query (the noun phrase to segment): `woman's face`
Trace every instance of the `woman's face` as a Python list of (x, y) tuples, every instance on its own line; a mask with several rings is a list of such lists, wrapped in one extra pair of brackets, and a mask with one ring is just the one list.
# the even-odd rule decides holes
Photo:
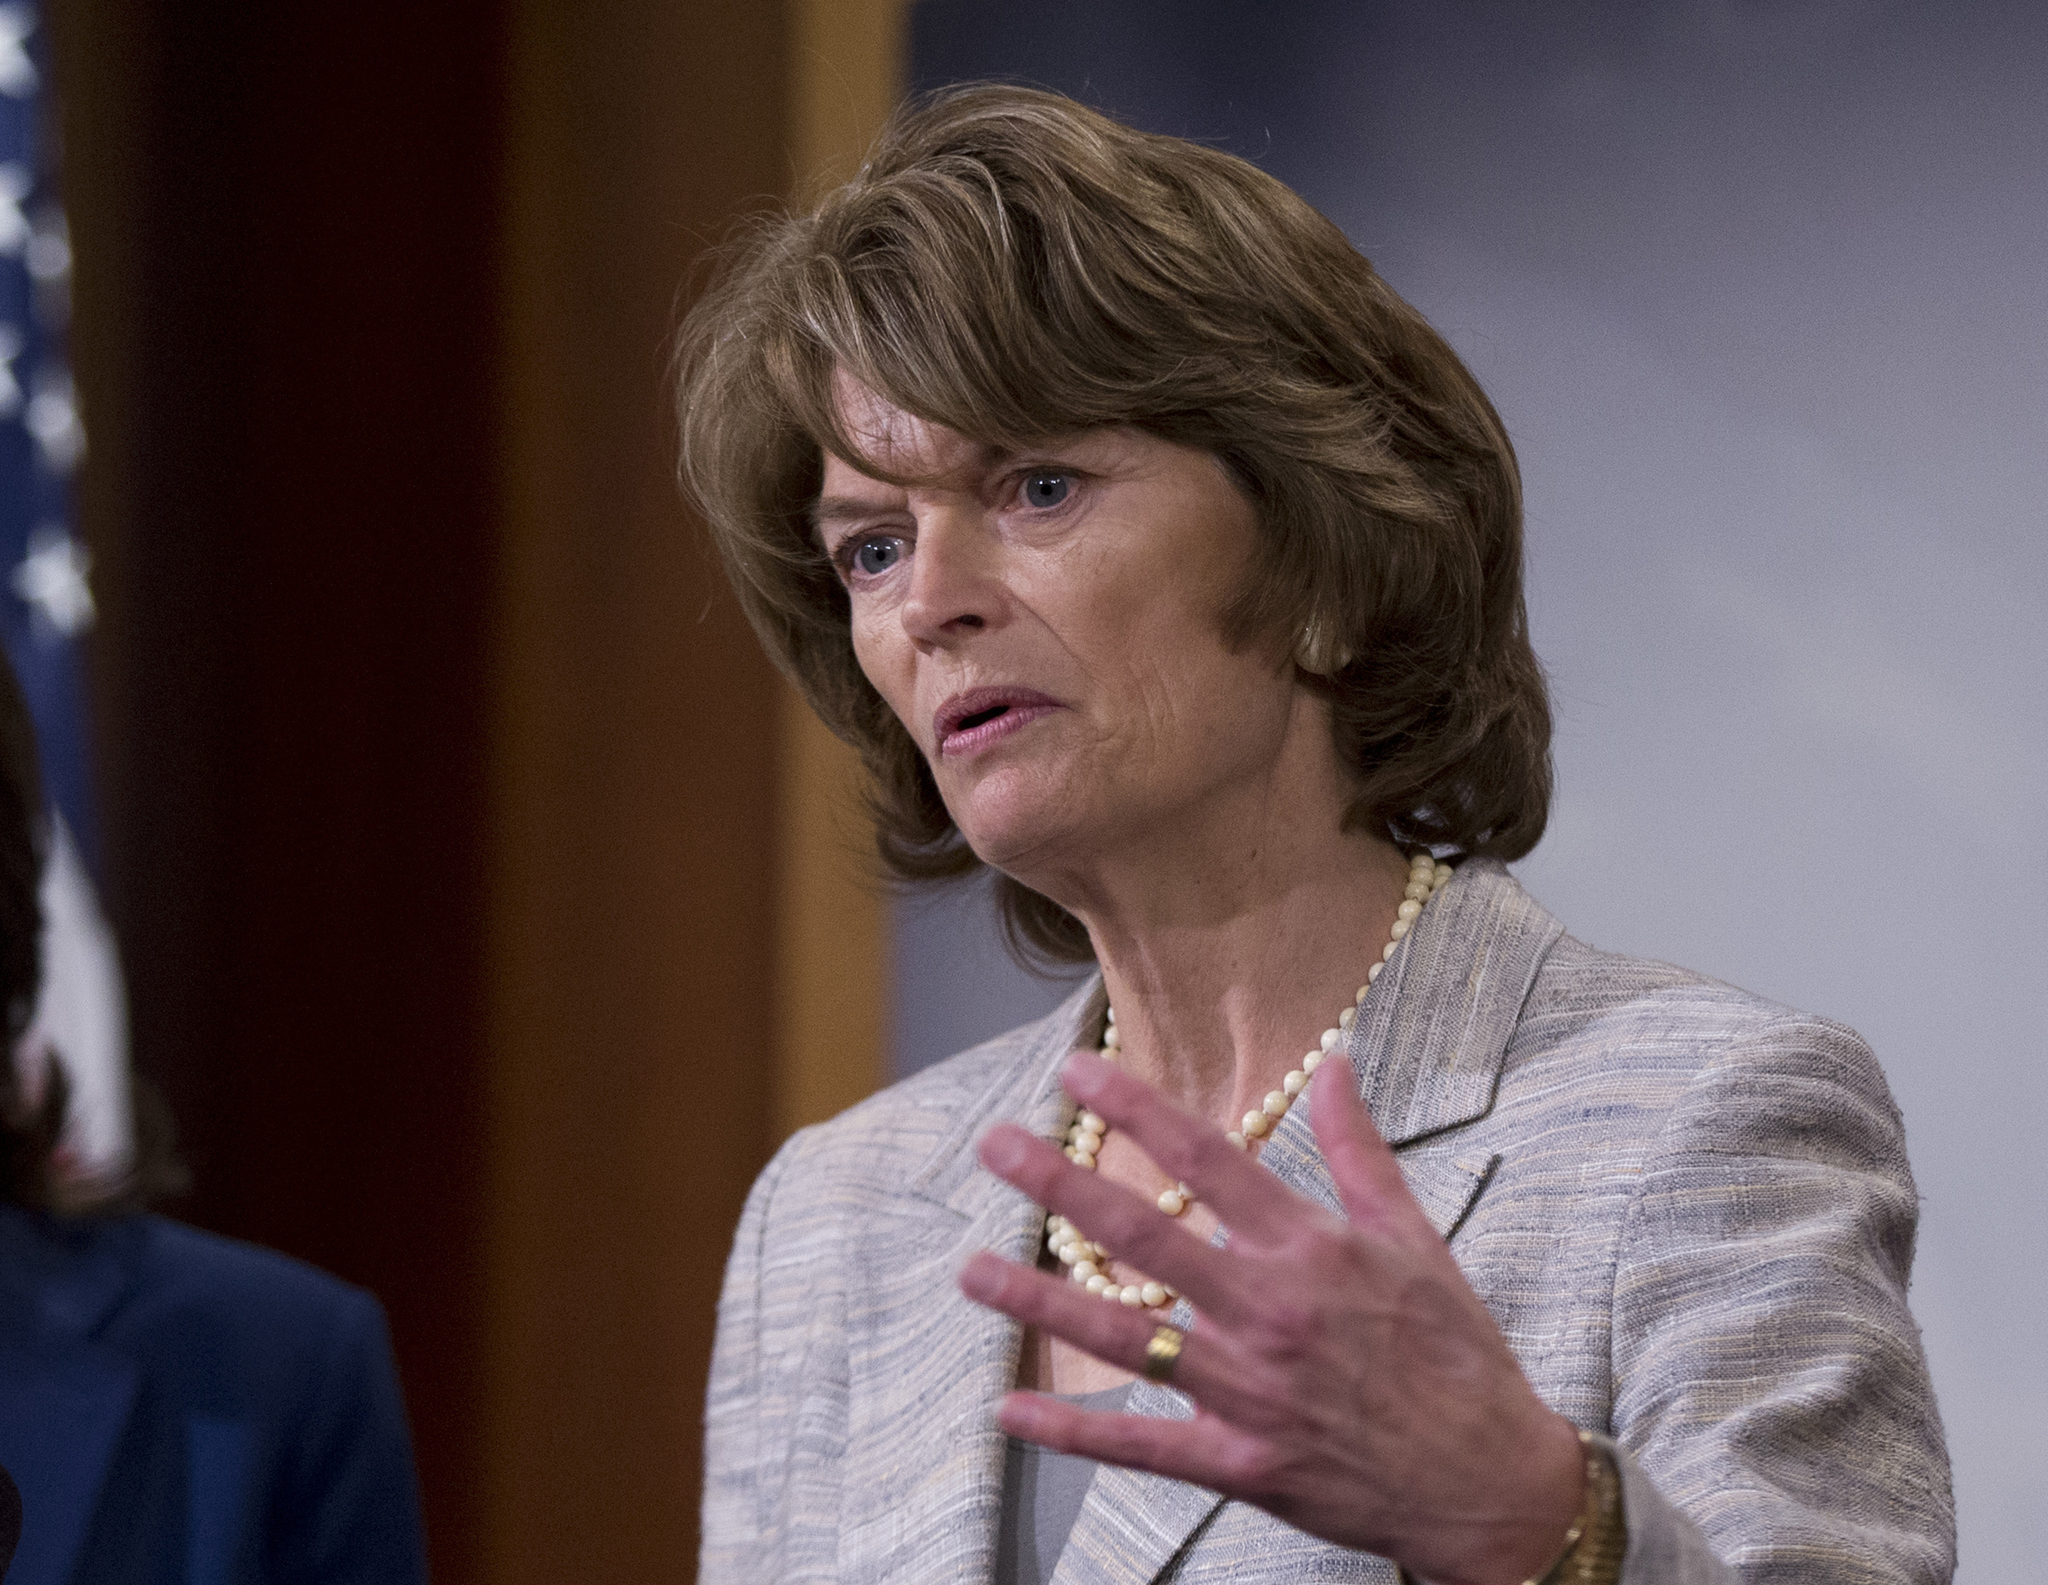
[(912, 416), (843, 376), (838, 394), (847, 428), (877, 465), (915, 481), (907, 488), (879, 481), (829, 455), (815, 512), (816, 529), (850, 594), (853, 644), (865, 673), (925, 752), (949, 811), (978, 855), (1030, 884), (1103, 854), (1170, 838), (1183, 826), (1255, 808), (1309, 696), (1294, 684), (1291, 664), (1268, 645), (1226, 646), (1220, 616), (1253, 565), (1254, 510), (1214, 458), (1128, 429), (1091, 430), (1029, 451), (998, 451)]

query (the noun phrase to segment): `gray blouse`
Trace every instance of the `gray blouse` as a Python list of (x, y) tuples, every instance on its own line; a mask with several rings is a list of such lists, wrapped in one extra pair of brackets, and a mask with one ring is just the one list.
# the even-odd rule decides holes
[[(993, 1585), (1049, 1585), (1061, 1553), (1078, 1518), (1099, 1465), (1082, 1455), (1059, 1453), (1012, 1437), (1008, 1442)], [(1092, 1411), (1121, 1412), (1134, 1384), (1129, 1384), (1089, 1394), (1057, 1395), (1061, 1400)]]

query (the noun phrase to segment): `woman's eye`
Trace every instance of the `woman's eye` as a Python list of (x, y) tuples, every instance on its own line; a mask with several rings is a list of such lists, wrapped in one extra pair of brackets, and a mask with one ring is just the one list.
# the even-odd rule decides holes
[(855, 548), (851, 560), (856, 571), (864, 576), (872, 577), (884, 574), (900, 561), (903, 553), (903, 544), (900, 538), (876, 536), (864, 540)]
[(1069, 475), (1048, 472), (1029, 475), (1022, 482), (1021, 495), (1026, 506), (1041, 510), (1053, 508), (1063, 504), (1071, 492), (1072, 481)]

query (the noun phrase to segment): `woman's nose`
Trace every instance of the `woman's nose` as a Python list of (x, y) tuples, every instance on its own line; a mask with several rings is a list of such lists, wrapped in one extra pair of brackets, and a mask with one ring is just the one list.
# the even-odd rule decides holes
[(1006, 598), (1001, 581), (999, 546), (975, 513), (959, 511), (935, 513), (920, 524), (912, 559), (908, 594), (899, 610), (906, 633), (920, 646), (943, 647), (997, 624)]

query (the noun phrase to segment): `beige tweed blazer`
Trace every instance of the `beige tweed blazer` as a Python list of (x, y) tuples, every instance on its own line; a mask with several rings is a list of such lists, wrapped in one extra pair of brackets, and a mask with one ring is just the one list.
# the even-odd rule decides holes
[[(1870, 1052), (1853, 1032), (1667, 966), (1600, 953), (1571, 938), (1497, 863), (1464, 864), (1392, 959), (1348, 1043), (1367, 1104), (1425, 1207), (1545, 1400), (1580, 1425), (1612, 1437), (1624, 1478), (1629, 1585), (1948, 1581), (1953, 1569), (1953, 1509), (1941, 1430), (1906, 1292), (1917, 1210), (1897, 1112)], [(788, 1142), (753, 1188), (729, 1264), (708, 1399), (702, 1582), (974, 1585), (991, 1577), (1005, 1449), (992, 1412), (1016, 1374), (1019, 1328), (959, 1296), (954, 1274), (975, 1249), (1034, 1259), (1042, 1213), (976, 1164), (976, 1137), (1005, 1117), (1056, 1139), (1071, 1115), (1056, 1078), (1063, 1055), (1101, 1020), (1099, 985), (1045, 1018), (920, 1074)], [(1107, 1467), (1095, 1479), (1056, 1575), (1058, 1585), (1394, 1580), (1385, 1560), (1320, 1542), (1253, 1508), (1181, 1482)], [(1298, 1107), (1278, 1126), (1261, 1159), (1298, 1193), (1339, 1209), (1306, 1113)], [(1172, 1417), (1192, 1412), (1178, 1392), (1140, 1382), (1128, 1412)]]

